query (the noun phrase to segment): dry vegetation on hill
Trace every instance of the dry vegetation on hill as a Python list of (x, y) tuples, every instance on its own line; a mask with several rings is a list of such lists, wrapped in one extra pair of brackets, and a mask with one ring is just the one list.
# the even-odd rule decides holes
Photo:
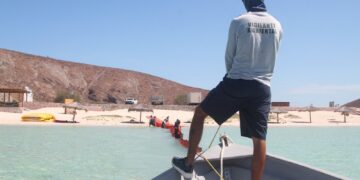
[(69, 93), (80, 97), (82, 102), (93, 103), (123, 103), (126, 97), (133, 97), (138, 99), (140, 103), (148, 104), (150, 96), (159, 95), (164, 96), (165, 104), (173, 104), (176, 98), (190, 92), (202, 92), (203, 96), (207, 95), (207, 90), (191, 87), (158, 77), (134, 71), (83, 64), (64, 61), (12, 51), (0, 49), (0, 88), (23, 88), (27, 86), (33, 90), (35, 101), (41, 101), (52, 102), (59, 93)]

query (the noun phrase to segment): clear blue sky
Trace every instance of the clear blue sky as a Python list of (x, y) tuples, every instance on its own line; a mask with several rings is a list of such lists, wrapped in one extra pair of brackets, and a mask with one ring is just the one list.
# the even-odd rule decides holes
[[(192, 86), (208, 89), (213, 88), (225, 74), (224, 53), (229, 24), (232, 18), (245, 12), (241, 0), (117, 0), (31, 0), (2, 0), (0, 7), (0, 47), (59, 59), (103, 66), (114, 67), (144, 72)], [(283, 39), (272, 83), (273, 101), (290, 101), (292, 105), (305, 106), (311, 104), (318, 106), (327, 106), (329, 101), (333, 100), (337, 103), (342, 104), (360, 97), (360, 14), (357, 10), (360, 6), (360, 1), (354, 0), (330, 1), (326, 0), (308, 1), (273, 1), (267, 0), (268, 11), (281, 21), (284, 31)]]

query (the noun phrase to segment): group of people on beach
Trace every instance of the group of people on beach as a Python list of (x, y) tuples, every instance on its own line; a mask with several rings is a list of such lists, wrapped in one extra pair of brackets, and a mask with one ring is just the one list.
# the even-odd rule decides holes
[(170, 122), (169, 121), (169, 116), (167, 116), (162, 122), (162, 123), (161, 127), (164, 128), (166, 127), (166, 123)]
[(149, 128), (151, 126), (155, 126), (156, 116), (152, 116), (151, 114), (149, 122)]
[[(169, 127), (173, 128), (173, 133), (172, 135), (177, 139), (181, 139), (183, 137), (183, 133), (182, 135), (180, 124), (182, 122), (178, 119), (177, 118), (174, 124), (175, 125), (169, 125)], [(149, 122), (149, 126), (151, 126), (156, 127), (157, 125), (156, 126), (156, 121), (157, 117), (151, 115), (150, 118)], [(169, 116), (168, 116), (162, 121), (161, 126), (161, 128), (168, 128), (167, 124), (169, 124)]]

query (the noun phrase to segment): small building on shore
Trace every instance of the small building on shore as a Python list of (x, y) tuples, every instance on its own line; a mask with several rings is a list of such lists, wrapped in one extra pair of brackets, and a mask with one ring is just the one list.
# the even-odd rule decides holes
[(23, 103), (26, 102), (28, 102), (28, 91), (24, 89), (10, 88), (0, 88), (0, 107), (23, 107)]
[(187, 94), (187, 104), (190, 105), (197, 105), (201, 103), (203, 99), (202, 98), (202, 93), (200, 92), (191, 92)]
[(272, 107), (290, 107), (290, 102), (273, 102), (271, 103)]

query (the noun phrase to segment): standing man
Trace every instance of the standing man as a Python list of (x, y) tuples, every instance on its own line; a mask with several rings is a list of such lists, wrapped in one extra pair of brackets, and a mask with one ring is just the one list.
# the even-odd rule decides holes
[(235, 113), (240, 111), (240, 117), (241, 135), (252, 139), (254, 148), (252, 163), (252, 180), (261, 180), (265, 166), (266, 152), (266, 140), (268, 116), (271, 105), (271, 98), (270, 83), (274, 68), (277, 53), (282, 35), (282, 28), (280, 23), (272, 16), (267, 11), (263, 0), (243, 0), (244, 6), (248, 12), (234, 19), (231, 23), (229, 33), (225, 59), (227, 74), (219, 84), (215, 87), (195, 110), (190, 129), (189, 140), (189, 147), (187, 157), (183, 158), (173, 158), (172, 163), (175, 169), (181, 173), (186, 178), (191, 178), (193, 171), (193, 164), (197, 148), (202, 136), (203, 127), (205, 118), (209, 115), (220, 125)]

